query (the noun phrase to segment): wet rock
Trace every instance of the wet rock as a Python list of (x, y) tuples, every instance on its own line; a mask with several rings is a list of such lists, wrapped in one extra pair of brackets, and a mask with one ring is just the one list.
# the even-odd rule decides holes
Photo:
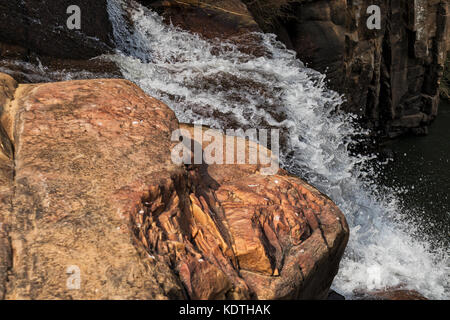
[(429, 300), (416, 291), (412, 290), (394, 290), (392, 291), (380, 291), (372, 294), (374, 295), (374, 296), (383, 300)]
[[(111, 51), (113, 46), (111, 40), (112, 28), (108, 17), (106, 0), (93, 1), (81, 0), (29, 0), (25, 1), (13, 0), (11, 1), (1, 1), (0, 6), (0, 18), (2, 25), (0, 32), (0, 42), (21, 47), (42, 56), (49, 56), (58, 58), (79, 59), (87, 59)], [(67, 27), (67, 19), (71, 16), (67, 12), (68, 6), (77, 5), (81, 11), (81, 29), (71, 30)]]
[[(2, 106), (1, 123), (14, 146), (14, 178), (10, 181), (15, 192), (7, 201), (12, 207), (6, 217), (14, 264), (9, 273), (5, 297), (9, 299), (161, 299), (169, 297), (185, 298), (181, 283), (169, 267), (163, 263), (151, 260), (144, 251), (140, 252), (133, 243), (129, 228), (129, 213), (147, 187), (181, 171), (164, 158), (169, 156), (170, 140), (164, 140), (177, 125), (176, 117), (163, 104), (147, 96), (138, 88), (126, 81), (97, 80), (34, 85), (19, 85), (15, 91), (14, 98)], [(129, 190), (124, 200), (117, 196), (122, 188)], [(67, 286), (72, 278), (76, 286)], [(79, 290), (75, 279), (80, 276)], [(157, 124), (151, 121), (156, 118), (161, 119)]]
[(198, 34), (207, 39), (230, 42), (237, 45), (238, 49), (246, 53), (260, 56), (265, 54), (265, 50), (261, 44), (261, 40), (259, 36), (251, 33), (262, 31), (247, 8), (244, 3), (239, 0), (223, 0), (219, 1), (213, 0), (185, 0), (181, 1), (175, 0), (153, 1), (140, 0), (139, 2), (154, 10), (164, 17), (166, 22), (174, 25), (182, 29)]
[(119, 68), (115, 63), (101, 57), (85, 60), (62, 59), (45, 56), (38, 56), (34, 54), (27, 54), (17, 57), (17, 55), (11, 56), (5, 56), (5, 58), (0, 60), (0, 70), (9, 75), (21, 83), (37, 83), (70, 80), (76, 80), (100, 78), (123, 78), (122, 74)]
[[(112, 52), (114, 46), (111, 39), (112, 29), (109, 19), (106, 0), (92, 2), (83, 0), (71, 1), (15, 1), (5, 1), (0, 4), (0, 16), (2, 20), (2, 27), (0, 31), (0, 70), (12, 76), (22, 83), (34, 83), (77, 79), (122, 77), (119, 69), (114, 63), (108, 62), (103, 59), (89, 59), (105, 53)], [(67, 28), (66, 21), (70, 15), (65, 12), (70, 5), (76, 5), (80, 7), (81, 13), (81, 30), (71, 30)]]
[[(5, 228), (0, 228), (0, 271), (0, 295), (7, 299), (166, 299), (182, 298), (201, 299), (326, 299), (348, 239), (348, 228), (344, 216), (329, 199), (298, 178), (290, 176), (281, 170), (274, 176), (261, 175), (262, 165), (175, 165), (171, 159), (171, 151), (177, 142), (171, 141), (172, 132), (180, 127), (173, 112), (164, 104), (150, 97), (130, 82), (122, 80), (93, 80), (17, 86), (11, 78), (2, 76), (2, 112), (0, 117), (4, 141), (10, 142), (10, 150), (4, 146), (1, 159), (0, 220)], [(246, 149), (258, 148), (257, 144), (246, 141)], [(194, 139), (192, 143), (201, 143), (204, 150), (209, 145)], [(79, 287), (73, 287), (79, 274)], [(193, 128), (182, 126), (187, 132)]]
[(200, 34), (205, 37), (211, 39), (217, 38), (224, 39), (235, 37), (250, 32), (260, 31), (260, 29), (245, 5), (240, 0), (222, 0), (218, 1), (212, 0), (189, 0), (175, 1), (171, 0), (159, 1), (149, 1), (141, 0), (140, 2), (149, 6), (154, 9), (174, 25), (189, 31)]
[(414, 290), (410, 290), (398, 288), (389, 288), (391, 289), (379, 290), (365, 293), (361, 293), (357, 294), (357, 298), (364, 300), (428, 300), (418, 292)]

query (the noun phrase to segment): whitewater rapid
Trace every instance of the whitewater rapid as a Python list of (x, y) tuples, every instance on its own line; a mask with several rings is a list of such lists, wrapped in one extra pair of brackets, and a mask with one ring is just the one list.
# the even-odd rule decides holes
[[(282, 133), (281, 165), (288, 171), (306, 180), (331, 198), (345, 214), (351, 230), (350, 240), (333, 286), (336, 291), (351, 299), (359, 290), (364, 292), (398, 286), (417, 291), (431, 299), (449, 299), (449, 285), (448, 249), (435, 246), (423, 234), (419, 239), (414, 225), (407, 220), (406, 210), (391, 190), (380, 187), (375, 183), (377, 167), (373, 165), (374, 156), (351, 155), (349, 145), (358, 136), (366, 134), (355, 123), (355, 116), (339, 112), (342, 99), (339, 94), (327, 89), (324, 76), (308, 68), (270, 34), (257, 34), (266, 52), (265, 56), (257, 57), (243, 53), (230, 43), (207, 41), (196, 35), (164, 24), (160, 16), (131, 0), (108, 0), (108, 8), (118, 52), (107, 57), (118, 64), (124, 76), (138, 85), (150, 95), (163, 101), (172, 108), (181, 122), (202, 124), (217, 128), (279, 128)], [(128, 27), (126, 11), (134, 25)]]

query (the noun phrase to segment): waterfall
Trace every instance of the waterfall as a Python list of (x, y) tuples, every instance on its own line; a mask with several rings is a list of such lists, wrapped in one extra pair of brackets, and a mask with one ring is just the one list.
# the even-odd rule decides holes
[(357, 136), (367, 134), (355, 124), (355, 116), (338, 111), (343, 99), (339, 94), (327, 89), (324, 75), (308, 68), (270, 34), (256, 34), (267, 54), (259, 57), (244, 53), (231, 43), (205, 40), (199, 36), (165, 24), (156, 13), (130, 0), (109, 0), (108, 9), (113, 26), (117, 52), (107, 57), (119, 65), (124, 76), (138, 85), (150, 95), (161, 100), (174, 110), (180, 122), (199, 123), (216, 128), (279, 128), (282, 133), (281, 163), (284, 169), (306, 180), (332, 199), (345, 214), (351, 230), (350, 240), (333, 285), (336, 291), (351, 299), (358, 290), (367, 291), (403, 285), (407, 289), (416, 290), (428, 298), (449, 299), (449, 269), (447, 249), (434, 245), (425, 237), (418, 238), (415, 226), (407, 217), (408, 208), (403, 208), (394, 191), (377, 186), (374, 156), (350, 154), (349, 147)]

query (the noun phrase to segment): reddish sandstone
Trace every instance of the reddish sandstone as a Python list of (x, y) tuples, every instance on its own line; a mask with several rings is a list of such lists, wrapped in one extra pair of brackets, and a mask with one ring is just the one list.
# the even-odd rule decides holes
[[(122, 80), (94, 80), (18, 86), (10, 77), (2, 77), (0, 94), (2, 139), (0, 205), (0, 299), (166, 299), (181, 298), (202, 299), (272, 299), (325, 298), (348, 239), (348, 228), (342, 213), (329, 199), (297, 177), (290, 176), (282, 170), (272, 176), (261, 175), (261, 165), (212, 165), (180, 166), (172, 163), (170, 153), (175, 143), (171, 141), (171, 134), (179, 125), (174, 114), (166, 105), (148, 96), (132, 83)], [(66, 284), (69, 266), (78, 266), (81, 272), (81, 286), (79, 290), (70, 290)], [(247, 148), (255, 147), (254, 143), (247, 142)]]

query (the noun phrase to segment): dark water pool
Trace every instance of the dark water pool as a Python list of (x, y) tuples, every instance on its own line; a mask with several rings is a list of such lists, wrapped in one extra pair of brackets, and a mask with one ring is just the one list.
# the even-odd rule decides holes
[(390, 162), (387, 166), (382, 179), (384, 184), (397, 190), (407, 190), (399, 196), (405, 207), (411, 210), (411, 219), (416, 222), (420, 230), (419, 234), (423, 232), (432, 237), (434, 243), (440, 247), (444, 246), (448, 248), (450, 244), (450, 127), (450, 103), (442, 101), (437, 119), (430, 129), (429, 135), (424, 137), (409, 137), (390, 142), (386, 147), (394, 152), (394, 161)]

